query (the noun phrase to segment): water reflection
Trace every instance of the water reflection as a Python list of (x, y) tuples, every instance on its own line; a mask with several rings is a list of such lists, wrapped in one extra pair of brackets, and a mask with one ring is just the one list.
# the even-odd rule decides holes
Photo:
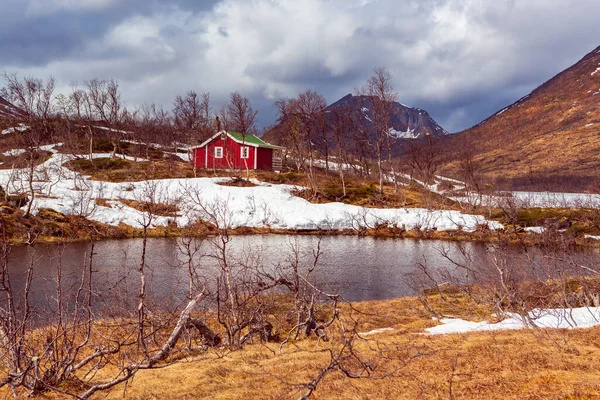
[[(330, 236), (322, 238), (321, 245), (322, 256), (313, 277), (322, 287), (339, 292), (345, 298), (352, 301), (395, 298), (415, 294), (406, 282), (405, 274), (422, 261), (435, 268), (451, 265), (441, 253), (445, 251), (459, 258), (460, 252), (456, 243), (432, 241), (380, 239), (351, 236)], [(13, 248), (10, 257), (10, 270), (16, 289), (22, 289), (28, 265), (34, 262), (34, 279), (32, 287), (31, 302), (41, 310), (51, 307), (54, 302), (56, 269), (58, 264), (62, 265), (63, 284), (66, 293), (74, 293), (81, 283), (81, 275), (90, 261), (91, 243), (75, 243), (64, 246), (17, 246)], [(93, 281), (97, 298), (114, 307), (129, 309), (136, 304), (139, 281), (137, 270), (139, 266), (142, 247), (142, 240), (128, 240), (95, 242), (92, 260)], [(188, 286), (186, 259), (174, 239), (149, 239), (146, 258), (148, 278), (148, 290), (153, 300), (167, 306), (179, 304), (185, 296)], [(230, 259), (239, 262), (250, 258), (259, 263), (268, 271), (288, 262), (295, 244), (299, 250), (305, 266), (310, 265), (319, 239), (314, 236), (266, 235), (262, 236), (233, 236), (228, 246)], [(200, 242), (198, 251), (195, 255), (199, 275), (205, 278), (209, 284), (214, 279), (217, 260), (209, 256), (214, 253), (214, 246), (208, 241)], [(475, 243), (463, 244), (474, 257), (484, 257), (486, 245)]]

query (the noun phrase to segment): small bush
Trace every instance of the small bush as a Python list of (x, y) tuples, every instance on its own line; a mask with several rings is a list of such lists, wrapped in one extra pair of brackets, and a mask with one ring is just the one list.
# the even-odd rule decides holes
[(379, 195), (374, 183), (364, 185), (361, 185), (357, 187), (347, 186), (346, 189), (346, 195), (344, 198), (343, 188), (340, 186), (330, 186), (323, 189), (323, 193), (326, 198), (331, 201), (338, 201), (342, 200), (347, 203), (355, 203), (370, 199), (373, 197)]
[(577, 235), (578, 234), (585, 234), (596, 235), (600, 233), (596, 227), (590, 226), (582, 223), (576, 222), (568, 229), (571, 232)]
[(264, 181), (272, 183), (281, 184), (298, 184), (302, 182), (304, 178), (303, 174), (298, 173), (293, 171), (291, 172), (282, 173), (268, 172), (262, 172), (258, 174), (258, 179)]
[(38, 217), (45, 219), (52, 220), (58, 222), (65, 222), (68, 220), (67, 219), (64, 214), (58, 212), (52, 209), (48, 208), (40, 208), (38, 212)]
[[(94, 152), (101, 153), (112, 152), (114, 149), (114, 147), (110, 140), (102, 138), (94, 138), (92, 145), (93, 149)], [(81, 142), (85, 149), (87, 145), (88, 147), (88, 143), (85, 139)]]
[(7, 196), (7, 203), (12, 206), (16, 208), (20, 208), (26, 205), (29, 200), (29, 197), (25, 195), (11, 195)]
[(92, 161), (88, 159), (78, 159), (70, 161), (66, 164), (70, 168), (80, 172), (90, 172), (96, 170), (116, 170), (126, 168), (130, 163), (128, 160), (116, 158), (99, 158)]

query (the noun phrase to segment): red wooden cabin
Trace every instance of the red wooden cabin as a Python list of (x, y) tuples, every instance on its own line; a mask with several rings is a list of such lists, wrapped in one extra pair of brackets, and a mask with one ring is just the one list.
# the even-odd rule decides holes
[(240, 169), (263, 170), (275, 170), (277, 171), (281, 169), (281, 158), (277, 152), (281, 147), (270, 144), (253, 135), (248, 134), (244, 135), (234, 132), (221, 131), (198, 146), (192, 148), (192, 161), (196, 168), (219, 169)]

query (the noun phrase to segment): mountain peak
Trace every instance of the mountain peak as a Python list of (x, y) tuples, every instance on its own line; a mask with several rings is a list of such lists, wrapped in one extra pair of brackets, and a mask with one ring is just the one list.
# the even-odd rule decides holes
[[(424, 110), (408, 106), (397, 102), (393, 102), (390, 108), (390, 135), (397, 139), (415, 139), (430, 135), (436, 137), (443, 136), (449, 134)], [(375, 126), (373, 122), (374, 117), (373, 110), (374, 96), (356, 95), (348, 94), (326, 108), (329, 111), (346, 107), (362, 111), (367, 129), (375, 131)]]

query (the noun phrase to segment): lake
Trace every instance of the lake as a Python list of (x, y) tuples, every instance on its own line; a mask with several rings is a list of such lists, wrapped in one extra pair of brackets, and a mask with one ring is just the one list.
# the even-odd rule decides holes
[[(322, 254), (313, 277), (318, 286), (341, 294), (344, 299), (352, 301), (388, 299), (416, 294), (407, 280), (407, 274), (422, 262), (435, 270), (453, 266), (449, 258), (462, 261), (464, 251), (469, 254), (473, 262), (486, 262), (489, 245), (484, 243), (402, 239), (383, 239), (353, 236), (324, 236), (320, 243)], [(74, 294), (80, 283), (81, 272), (90, 255), (92, 243), (74, 243), (65, 245), (13, 246), (10, 256), (10, 269), (13, 287), (22, 289), (28, 264), (34, 263), (34, 278), (32, 286), (31, 302), (40, 310), (51, 308), (55, 297), (55, 280), (57, 265), (61, 262), (64, 292)], [(94, 244), (93, 271), (95, 294), (107, 304), (130, 309), (137, 300), (139, 278), (137, 274), (142, 246), (142, 239), (99, 241)], [(259, 265), (267, 272), (288, 264), (293, 247), (297, 247), (304, 269), (313, 263), (313, 253), (320, 239), (316, 236), (272, 235), (252, 235), (248, 236), (232, 236), (228, 248), (228, 257), (236, 263), (250, 265)], [(167, 306), (180, 304), (186, 293), (188, 285), (186, 260), (176, 239), (153, 239), (148, 240), (146, 259), (149, 292), (154, 302)], [(217, 261), (214, 257), (214, 245), (208, 240), (198, 241), (198, 250), (194, 257), (198, 275), (210, 285), (214, 280)], [(531, 249), (525, 256), (543, 258), (545, 252)], [(581, 251), (581, 257), (588, 256), (591, 250)], [(514, 258), (523, 257), (516, 249)]]

